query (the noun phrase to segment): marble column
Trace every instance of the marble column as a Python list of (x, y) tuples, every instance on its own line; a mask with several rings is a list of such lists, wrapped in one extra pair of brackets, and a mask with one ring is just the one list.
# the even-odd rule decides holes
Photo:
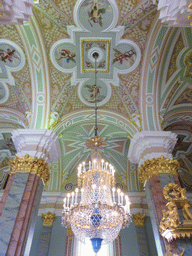
[(0, 221), (0, 255), (14, 256), (18, 255), (29, 255), (35, 225), (35, 221), (39, 206), (44, 184), (48, 181), (50, 176), (49, 167), (50, 162), (57, 160), (61, 155), (59, 142), (57, 136), (52, 131), (48, 131), (44, 129), (38, 130), (26, 129), (19, 129), (13, 131), (12, 138), (17, 151), (16, 157), (10, 161), (10, 176), (0, 204), (0, 212), (1, 216)]
[(52, 229), (53, 222), (55, 218), (55, 214), (49, 212), (45, 214), (42, 214), (43, 224), (43, 226), (41, 236), (41, 240), (40, 242), (37, 256), (46, 256), (48, 255), (50, 242)]
[[(161, 211), (167, 209), (166, 205), (166, 201), (163, 195), (163, 187), (171, 182), (179, 183), (177, 175), (177, 171), (179, 167), (178, 161), (172, 159), (172, 151), (177, 141), (176, 134), (169, 132), (154, 131), (154, 132), (143, 131), (134, 135), (131, 142), (128, 154), (128, 157), (131, 162), (138, 164), (139, 168), (139, 180), (144, 186), (146, 194), (148, 204), (149, 212), (151, 219), (154, 235), (158, 256), (163, 256), (166, 251), (166, 247), (168, 243), (165, 239), (160, 236), (159, 229), (159, 224), (163, 215)], [(170, 245), (174, 253), (179, 253), (180, 251), (178, 248), (177, 243), (174, 241), (168, 245)]]
[(136, 229), (137, 238), (139, 250), (140, 256), (149, 256), (148, 246), (147, 243), (147, 239), (145, 229), (144, 223), (146, 216), (146, 214), (136, 213), (138, 214), (133, 214), (132, 217), (134, 221)]

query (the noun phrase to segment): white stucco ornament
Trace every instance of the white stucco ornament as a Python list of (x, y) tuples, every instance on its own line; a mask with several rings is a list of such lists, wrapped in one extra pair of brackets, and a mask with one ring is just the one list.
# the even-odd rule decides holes
[(190, 21), (188, 18), (188, 17), (192, 12), (192, 10), (188, 8), (188, 7), (191, 2), (191, 0), (159, 0), (157, 9), (160, 11), (159, 18), (163, 24), (174, 27), (190, 27)]
[(2, 0), (0, 4), (0, 13), (1, 15), (0, 20), (0, 24), (5, 24), (22, 25), (24, 21), (29, 21), (31, 16), (33, 15), (32, 11), (32, 7), (34, 4), (34, 0)]

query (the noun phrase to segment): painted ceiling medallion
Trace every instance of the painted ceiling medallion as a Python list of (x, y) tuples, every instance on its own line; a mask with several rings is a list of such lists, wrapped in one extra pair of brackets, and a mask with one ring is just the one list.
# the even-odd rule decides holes
[(7, 83), (12, 86), (16, 85), (15, 84), (15, 80), (11, 73), (12, 72), (16, 72), (22, 69), (25, 63), (25, 57), (21, 49), (13, 42), (9, 40), (4, 39), (0, 39), (0, 81), (1, 79), (0, 86), (0, 104), (4, 103), (8, 100), (9, 96), (9, 90), (7, 84)]
[(93, 82), (95, 74), (95, 60), (92, 53), (97, 52), (99, 56), (96, 62), (97, 76), (99, 88), (97, 88), (97, 92), (99, 105), (103, 105), (110, 99), (111, 93), (110, 83), (119, 87), (119, 79), (118, 74), (124, 74), (132, 72), (139, 64), (141, 57), (141, 53), (137, 44), (129, 40), (121, 39), (124, 32), (124, 27), (120, 26), (116, 27), (118, 19), (118, 10), (116, 2), (113, 0), (100, 0), (96, 1), (92, 0), (78, 0), (74, 9), (74, 19), (77, 26), (69, 26), (67, 27), (70, 38), (68, 39), (62, 39), (54, 43), (50, 51), (51, 61), (56, 68), (62, 72), (67, 73), (72, 73), (71, 81), (71, 85), (75, 85), (79, 82), (79, 90), (78, 88), (79, 97), (86, 105), (93, 106), (93, 101), (92, 97), (93, 91)]

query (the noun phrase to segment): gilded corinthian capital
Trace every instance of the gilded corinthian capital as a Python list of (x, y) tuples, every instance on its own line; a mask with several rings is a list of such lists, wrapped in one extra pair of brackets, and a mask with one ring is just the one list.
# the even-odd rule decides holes
[(10, 173), (12, 174), (17, 172), (21, 173), (25, 173), (27, 172), (31, 174), (35, 174), (41, 178), (45, 184), (49, 180), (50, 174), (49, 169), (50, 171), (50, 168), (46, 162), (42, 158), (38, 159), (37, 157), (32, 157), (27, 154), (25, 156), (19, 157), (15, 156), (17, 157), (13, 159), (12, 158), (9, 164), (10, 166)]
[(42, 214), (43, 224), (43, 226), (52, 226), (54, 220), (56, 215), (50, 212), (49, 212), (45, 214)]
[(142, 214), (138, 212), (137, 214), (133, 214), (132, 216), (135, 224), (135, 226), (144, 226), (144, 222), (146, 217), (146, 214)]
[(167, 174), (178, 175), (177, 172), (177, 171), (179, 168), (179, 162), (176, 160), (171, 159), (161, 156), (161, 157), (154, 159), (154, 158), (151, 160), (147, 160), (140, 166), (138, 170), (139, 172), (139, 179), (141, 183), (145, 183), (149, 178), (155, 175), (163, 174)]

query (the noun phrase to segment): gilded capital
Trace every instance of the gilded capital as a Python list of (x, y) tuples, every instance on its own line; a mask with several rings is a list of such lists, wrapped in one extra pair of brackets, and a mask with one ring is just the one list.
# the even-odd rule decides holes
[(154, 157), (152, 160), (147, 160), (138, 168), (139, 174), (139, 181), (144, 184), (150, 178), (155, 175), (163, 174), (167, 174), (178, 175), (177, 172), (177, 171), (179, 168), (179, 162), (176, 160), (170, 159), (163, 156), (160, 157), (155, 159)]
[(132, 214), (132, 217), (134, 221), (136, 227), (137, 226), (144, 226), (144, 222), (146, 217), (146, 214), (142, 214), (138, 212), (137, 214)]
[(55, 214), (52, 214), (51, 212), (47, 212), (49, 213), (43, 214), (41, 216), (43, 220), (43, 226), (52, 226), (53, 222), (55, 218)]
[(21, 173), (25, 173), (27, 172), (31, 174), (35, 174), (41, 178), (45, 184), (49, 180), (50, 176), (50, 168), (46, 162), (42, 158), (38, 159), (37, 157), (32, 157), (27, 154), (24, 156), (20, 157), (16, 156), (16, 158), (12, 159), (11, 160), (9, 164), (10, 166), (10, 173), (13, 174), (17, 172)]

